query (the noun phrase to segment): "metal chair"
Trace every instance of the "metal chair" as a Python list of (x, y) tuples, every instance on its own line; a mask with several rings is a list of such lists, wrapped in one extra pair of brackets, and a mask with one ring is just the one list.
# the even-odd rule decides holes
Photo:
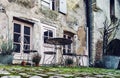
[[(44, 54), (43, 61), (43, 65), (49, 64), (54, 65), (56, 62), (56, 52), (50, 51), (45, 51)], [(49, 55), (49, 57), (45, 57), (48, 55)]]

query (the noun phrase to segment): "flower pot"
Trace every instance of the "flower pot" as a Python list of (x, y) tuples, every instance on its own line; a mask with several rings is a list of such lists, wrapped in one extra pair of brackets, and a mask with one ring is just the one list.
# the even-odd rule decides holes
[(39, 63), (35, 63), (35, 66), (39, 66)]
[(21, 64), (22, 66), (26, 66), (26, 62), (24, 61), (22, 61)]
[(13, 59), (13, 55), (0, 55), (0, 63), (3, 64), (12, 64)]
[(112, 69), (117, 69), (118, 67), (119, 61), (119, 57), (117, 56), (104, 56), (103, 59), (103, 63), (105, 68)]

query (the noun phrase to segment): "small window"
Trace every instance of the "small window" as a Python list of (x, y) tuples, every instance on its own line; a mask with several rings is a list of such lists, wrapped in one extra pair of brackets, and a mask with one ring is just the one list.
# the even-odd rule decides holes
[(66, 14), (67, 12), (67, 5), (66, 0), (41, 0), (41, 7), (43, 8), (47, 8), (52, 10), (59, 11), (61, 13)]
[(52, 30), (48, 30), (44, 32), (44, 43), (46, 43), (46, 40), (53, 37), (53, 31)]
[[(68, 45), (64, 45), (63, 48), (63, 53), (71, 53), (72, 51), (72, 44)], [(66, 31), (64, 31), (64, 33), (63, 37), (67, 39), (73, 40), (73, 38), (74, 34), (70, 32)]]

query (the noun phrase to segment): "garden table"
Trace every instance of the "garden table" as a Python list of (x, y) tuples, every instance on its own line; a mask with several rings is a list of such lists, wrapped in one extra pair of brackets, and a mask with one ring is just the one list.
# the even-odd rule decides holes
[[(60, 45), (64, 46), (62, 45), (70, 45), (72, 42), (72, 40), (64, 38), (50, 38), (45, 41), (49, 44), (55, 45), (55, 52), (57, 52), (57, 48), (58, 50), (57, 45), (58, 45), (62, 46)], [(56, 62), (56, 55), (54, 53), (54, 62)], [(63, 55), (62, 55), (61, 59), (62, 60), (63, 59)], [(61, 52), (63, 51), (59, 51), (62, 53), (60, 54), (64, 54)], [(62, 61), (60, 62), (62, 63)]]

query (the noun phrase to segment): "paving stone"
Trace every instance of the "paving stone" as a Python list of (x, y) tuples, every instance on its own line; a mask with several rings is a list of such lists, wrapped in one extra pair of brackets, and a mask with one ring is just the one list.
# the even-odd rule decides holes
[(29, 78), (42, 78), (44, 77), (36, 76), (32, 76), (32, 77)]
[(48, 78), (63, 78), (65, 77), (57, 76), (51, 76)]
[(94, 75), (95, 77), (102, 78), (105, 76), (103, 75)]
[(21, 75), (23, 77), (29, 77), (32, 76), (25, 73), (19, 73), (19, 75)]
[(49, 75), (44, 74), (38, 74), (38, 76), (40, 76), (45, 77)]
[(73, 77), (75, 75), (67, 74), (55, 74), (58, 76), (70, 77)]
[(10, 74), (8, 71), (4, 70), (0, 70), (0, 74), (5, 74), (6, 75)]
[(54, 72), (48, 72), (45, 74), (52, 75), (57, 74)]
[(21, 78), (21, 76), (3, 76), (0, 78)]

